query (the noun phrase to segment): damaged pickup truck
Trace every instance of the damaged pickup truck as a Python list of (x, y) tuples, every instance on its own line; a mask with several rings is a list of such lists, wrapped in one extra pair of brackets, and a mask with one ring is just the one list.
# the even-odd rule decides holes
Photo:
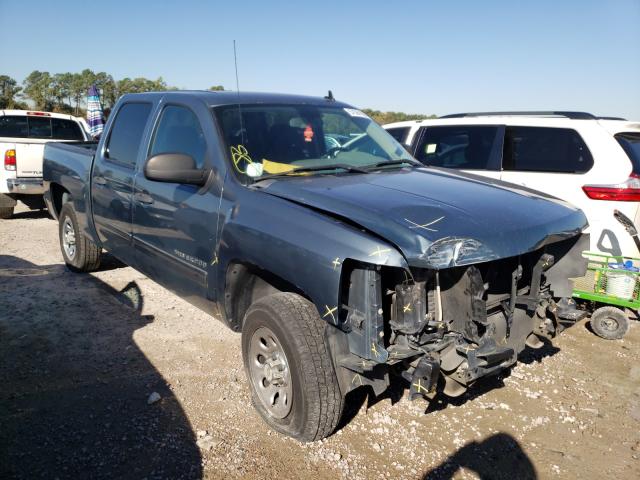
[(570, 278), (582, 276), (586, 266), (580, 254), (589, 244), (582, 232), (587, 222), (581, 211), (559, 200), (518, 186), (418, 164), (392, 137), (359, 110), (332, 98), (221, 92), (168, 92), (126, 95), (115, 106), (99, 144), (46, 144), (44, 171), (47, 207), (58, 220), (62, 254), (68, 267), (79, 272), (98, 269), (103, 249), (242, 333), (242, 353), (255, 407), (272, 428), (306, 442), (328, 436), (337, 427), (346, 393), (361, 386), (371, 386), (377, 395), (389, 386), (390, 373), (405, 379), (411, 397), (431, 398), (437, 392), (458, 396), (478, 380), (511, 367), (526, 346), (537, 348), (560, 331), (562, 317), (576, 316), (569, 303), (557, 301), (571, 294)]

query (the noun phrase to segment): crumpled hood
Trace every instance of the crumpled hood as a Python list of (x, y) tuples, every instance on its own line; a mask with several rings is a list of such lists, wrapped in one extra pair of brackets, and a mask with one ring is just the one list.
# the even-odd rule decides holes
[(436, 269), (476, 263), (519, 255), (536, 249), (542, 246), (580, 233), (587, 225), (586, 217), (580, 210), (563, 201), (523, 187), (487, 178), (447, 170), (430, 168), (415, 168), (375, 173), (303, 177), (261, 182), (257, 184), (264, 192), (299, 203), (352, 222), (381, 237), (398, 248), (410, 265)]

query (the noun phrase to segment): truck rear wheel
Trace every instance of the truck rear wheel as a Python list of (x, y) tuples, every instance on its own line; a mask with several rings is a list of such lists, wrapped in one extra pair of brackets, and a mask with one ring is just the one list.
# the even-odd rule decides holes
[(8, 219), (12, 217), (14, 211), (14, 207), (0, 207), (0, 219)]
[(593, 313), (590, 320), (590, 324), (593, 331), (602, 338), (611, 340), (620, 339), (625, 335), (629, 327), (628, 319), (624, 312), (618, 308), (610, 306), (607, 306), (596, 309)]
[(324, 333), (327, 325), (320, 317), (314, 305), (302, 297), (292, 293), (277, 293), (260, 299), (251, 305), (246, 314), (242, 330), (242, 345), (243, 359), (251, 390), (253, 405), (270, 427), (282, 433), (302, 441), (313, 441), (327, 437), (335, 430), (342, 413), (343, 396), (340, 391), (331, 356), (326, 346)]
[(99, 267), (101, 258), (101, 249), (88, 239), (80, 232), (75, 212), (71, 203), (65, 203), (61, 210), (59, 217), (59, 235), (62, 254), (65, 262), (69, 269), (78, 272), (88, 272), (96, 270)]

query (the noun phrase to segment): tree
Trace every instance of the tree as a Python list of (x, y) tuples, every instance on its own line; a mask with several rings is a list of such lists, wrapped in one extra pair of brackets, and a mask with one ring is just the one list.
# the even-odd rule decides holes
[(34, 103), (36, 109), (43, 110), (50, 110), (53, 106), (53, 91), (52, 87), (53, 79), (49, 73), (35, 70), (24, 80), (23, 85), (24, 85), (23, 89), (25, 93)]
[(369, 109), (363, 109), (362, 111), (370, 117), (380, 125), (396, 122), (410, 120), (415, 120), (433, 118), (438, 118), (434, 115), (409, 114), (402, 112), (395, 112), (391, 111), (385, 112)]
[(207, 90), (214, 91), (224, 91), (224, 87), (221, 85), (216, 85), (209, 87), (209, 89)]
[(6, 75), (0, 75), (0, 109), (11, 109), (16, 108), (18, 102), (17, 98), (19, 95), (22, 88), (18, 86), (16, 80)]
[(52, 95), (55, 100), (55, 110), (60, 112), (69, 113), (73, 112), (72, 103), (72, 91), (73, 74), (67, 72), (65, 73), (58, 73), (53, 76), (52, 87)]

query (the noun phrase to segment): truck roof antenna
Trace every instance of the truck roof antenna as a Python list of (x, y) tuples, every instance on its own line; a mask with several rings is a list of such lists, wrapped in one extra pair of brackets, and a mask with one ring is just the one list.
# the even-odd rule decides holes
[(236, 48), (236, 41), (234, 38), (233, 42), (234, 60), (235, 67), (236, 85), (238, 101), (238, 110), (239, 116), (241, 137), (243, 146), (245, 143), (245, 133), (243, 125), (242, 114), (240, 99), (240, 93), (238, 72), (238, 68)]
[(326, 100), (331, 101), (335, 101), (335, 99), (331, 90), (328, 90), (328, 95), (324, 97)]

